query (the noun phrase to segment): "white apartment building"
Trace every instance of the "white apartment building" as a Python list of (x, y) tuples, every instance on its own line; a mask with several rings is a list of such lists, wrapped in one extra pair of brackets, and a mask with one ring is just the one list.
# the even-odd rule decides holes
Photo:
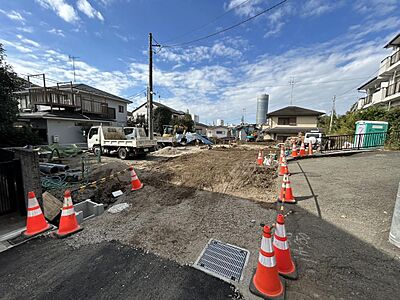
[(390, 109), (391, 107), (400, 106), (400, 32), (397, 36), (387, 43), (384, 48), (391, 49), (393, 53), (381, 61), (378, 76), (373, 78), (357, 89), (360, 91), (366, 91), (366, 96), (359, 99), (353, 109), (356, 110), (367, 108), (374, 105), (384, 106)]

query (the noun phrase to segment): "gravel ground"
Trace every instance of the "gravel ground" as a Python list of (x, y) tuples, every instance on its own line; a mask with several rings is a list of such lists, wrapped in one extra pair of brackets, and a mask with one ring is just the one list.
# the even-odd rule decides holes
[[(66, 240), (69, 245), (77, 249), (83, 246), (115, 240), (125, 244), (145, 249), (163, 257), (185, 264), (193, 264), (210, 238), (213, 238), (248, 249), (251, 253), (249, 265), (245, 270), (245, 280), (238, 286), (247, 299), (253, 298), (247, 290), (252, 270), (256, 265), (261, 233), (260, 222), (272, 223), (275, 216), (272, 203), (276, 198), (274, 170), (254, 166), (258, 150), (248, 150), (219, 148), (168, 159), (152, 158), (148, 160), (133, 162), (139, 177), (144, 184), (143, 189), (126, 193), (118, 199), (117, 203), (128, 203), (131, 207), (117, 214), (106, 213), (102, 216), (85, 223), (83, 231)], [(257, 204), (256, 199), (263, 200)]]

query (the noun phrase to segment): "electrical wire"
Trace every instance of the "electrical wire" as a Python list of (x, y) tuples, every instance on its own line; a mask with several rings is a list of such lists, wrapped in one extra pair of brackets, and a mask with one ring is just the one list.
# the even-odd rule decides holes
[(147, 88), (142, 89), (140, 92), (139, 92), (135, 94), (125, 97), (131, 99), (132, 99), (137, 97), (147, 90)]
[(174, 38), (169, 39), (164, 42), (165, 43), (169, 43), (169, 42), (177, 40), (190, 34), (198, 31), (214, 23), (235, 9), (243, 5), (252, 0), (246, 0), (242, 2), (231, 8), (223, 13), (224, 14), (219, 15), (208, 22), (203, 24), (198, 27), (188, 31)]
[(230, 26), (217, 31), (211, 34), (192, 40), (186, 42), (169, 45), (163, 45), (163, 47), (168, 48), (179, 47), (190, 44), (198, 42), (209, 38), (228, 31), (239, 26), (252, 20), (276, 8), (282, 5), (289, 0), (284, 0), (270, 7), (265, 9), (258, 13), (242, 21)]

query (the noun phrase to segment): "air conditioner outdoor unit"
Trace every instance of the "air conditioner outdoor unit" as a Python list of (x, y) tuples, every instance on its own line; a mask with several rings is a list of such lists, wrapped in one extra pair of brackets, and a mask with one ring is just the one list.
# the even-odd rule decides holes
[(52, 137), (53, 143), (59, 143), (59, 136), (57, 135), (53, 135)]

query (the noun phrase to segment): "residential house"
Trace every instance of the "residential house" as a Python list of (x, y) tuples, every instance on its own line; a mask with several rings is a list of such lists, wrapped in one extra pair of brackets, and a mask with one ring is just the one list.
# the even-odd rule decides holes
[(229, 128), (226, 126), (209, 126), (207, 129), (207, 137), (210, 138), (216, 138), (220, 139), (225, 138), (229, 136)]
[(318, 130), (317, 125), (318, 117), (324, 114), (324, 112), (309, 109), (296, 106), (288, 106), (269, 113), (267, 113), (267, 126), (263, 130), (264, 135), (264, 139), (268, 140), (272, 140), (285, 141), (288, 137), (292, 136), (296, 136), (300, 132), (304, 133), (313, 130)]
[[(145, 102), (139, 106), (131, 112), (132, 116), (131, 117), (131, 121), (133, 121), (136, 119), (140, 116), (145, 116), (145, 117), (147, 121), (147, 102)], [(166, 105), (153, 101), (153, 112), (156, 108), (160, 107), (167, 108), (172, 114), (172, 119), (176, 118), (180, 118), (184, 116), (186, 112), (176, 110)]]
[(379, 74), (358, 88), (359, 91), (365, 91), (366, 93), (365, 97), (360, 98), (356, 104), (352, 108), (352, 110), (360, 110), (375, 105), (383, 106), (389, 109), (396, 106), (400, 106), (400, 33), (386, 44), (383, 48), (392, 49), (392, 53), (381, 61), (378, 73)]
[(207, 130), (208, 126), (205, 124), (199, 122), (195, 122), (195, 132), (201, 135), (207, 135)]
[(61, 143), (59, 144), (85, 143), (86, 139), (83, 135), (84, 131), (87, 133), (91, 126), (99, 125), (120, 126), (125, 126), (127, 119), (127, 106), (131, 101), (103, 91), (85, 84), (74, 84), (70, 83), (49, 87), (32, 86), (21, 91), (13, 93), (18, 102), (20, 111), (18, 119), (19, 125), (29, 126), (38, 133), (41, 139), (43, 144)]

